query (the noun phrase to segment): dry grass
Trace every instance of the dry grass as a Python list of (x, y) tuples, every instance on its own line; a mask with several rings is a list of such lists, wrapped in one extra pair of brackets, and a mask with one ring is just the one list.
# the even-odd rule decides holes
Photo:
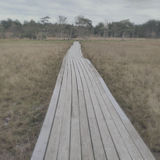
[(156, 155), (160, 158), (160, 40), (115, 40), (109, 41), (83, 41), (82, 43), (83, 51), (87, 57), (91, 60), (104, 79), (113, 94), (136, 128), (147, 144), (154, 153)]
[(49, 102), (60, 66), (63, 57), (66, 51), (71, 44), (71, 42), (59, 41), (22, 41), (0, 40), (0, 159), (5, 160), (26, 160), (30, 159), (31, 154), (44, 118)]

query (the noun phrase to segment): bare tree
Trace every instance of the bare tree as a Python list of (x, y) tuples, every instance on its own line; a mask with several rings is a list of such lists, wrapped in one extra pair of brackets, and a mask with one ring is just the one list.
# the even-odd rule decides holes
[(108, 36), (108, 24), (109, 24), (107, 19), (105, 19), (104, 26), (104, 32), (103, 36), (106, 37)]
[(60, 26), (59, 25), (60, 32), (60, 36), (61, 38), (64, 37), (63, 31), (64, 29), (64, 25), (65, 25), (67, 21), (67, 17), (63, 16), (59, 16), (58, 18), (58, 22)]
[(92, 31), (93, 26), (92, 25), (92, 21), (90, 19), (86, 18), (83, 16), (77, 16), (75, 19), (75, 23), (77, 27), (78, 25), (78, 32), (79, 36), (85, 36), (89, 35)]
[(49, 22), (50, 17), (48, 16), (44, 16), (46, 17), (42, 17), (40, 20), (40, 21), (43, 25), (44, 29), (43, 27), (43, 32), (41, 34), (41, 39), (43, 39), (47, 37), (48, 35), (48, 25), (47, 25)]
[(67, 17), (63, 16), (59, 16), (58, 19), (58, 23), (61, 24), (65, 24), (67, 21)]
[(44, 24), (48, 23), (50, 18), (49, 16), (44, 16), (46, 17), (42, 17), (40, 20), (41, 23)]

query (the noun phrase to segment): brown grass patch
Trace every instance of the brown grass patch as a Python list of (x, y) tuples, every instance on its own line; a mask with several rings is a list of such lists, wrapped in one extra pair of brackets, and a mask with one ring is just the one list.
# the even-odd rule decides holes
[(157, 155), (157, 160), (160, 155), (160, 40), (132, 40), (128, 41), (124, 40), (112, 40), (108, 41), (83, 41), (82, 44), (83, 48), (83, 52), (93, 63), (104, 79), (106, 83), (110, 89), (112, 93), (120, 105), (126, 113), (135, 127), (143, 138), (152, 151)]
[(2, 41), (1, 39), (0, 44), (0, 159), (7, 160), (26, 160), (30, 159), (32, 152), (44, 118), (45, 114), (47, 110), (50, 99), (59, 70), (62, 59), (67, 50), (71, 44), (71, 42), (61, 41), (30, 41), (20, 40), (16, 41), (6, 40)]

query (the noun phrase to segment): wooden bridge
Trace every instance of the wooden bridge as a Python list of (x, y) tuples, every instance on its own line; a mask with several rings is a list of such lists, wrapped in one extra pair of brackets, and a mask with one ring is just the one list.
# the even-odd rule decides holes
[(42, 128), (32, 156), (31, 160), (154, 160), (154, 157), (141, 138), (112, 95), (101, 77), (89, 60), (84, 58), (82, 54), (79, 42), (74, 42), (72, 46), (68, 51), (64, 59), (61, 67), (53, 94)]

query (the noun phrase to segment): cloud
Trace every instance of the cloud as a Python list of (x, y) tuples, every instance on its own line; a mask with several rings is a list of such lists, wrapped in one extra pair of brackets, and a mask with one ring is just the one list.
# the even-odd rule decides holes
[(51, 17), (51, 21), (54, 22), (57, 20), (58, 15), (64, 15), (68, 17), (68, 22), (73, 23), (74, 21), (74, 17), (78, 15), (83, 15), (88, 18), (92, 19), (93, 23), (95, 24), (101, 21), (106, 21), (104, 20), (113, 21), (117, 21), (125, 19), (129, 19), (134, 22), (137, 23), (142, 23), (150, 19), (160, 19), (160, 10), (159, 12), (160, 5), (160, 1), (158, 0), (151, 0), (153, 1), (147, 0), (104, 0), (76, 0), (78, 1), (72, 0), (18, 0), (7, 0), (3, 1), (0, 1), (0, 19), (4, 19), (9, 18), (18, 19), (22, 21), (27, 20), (33, 19), (38, 20), (42, 17), (47, 15)]

